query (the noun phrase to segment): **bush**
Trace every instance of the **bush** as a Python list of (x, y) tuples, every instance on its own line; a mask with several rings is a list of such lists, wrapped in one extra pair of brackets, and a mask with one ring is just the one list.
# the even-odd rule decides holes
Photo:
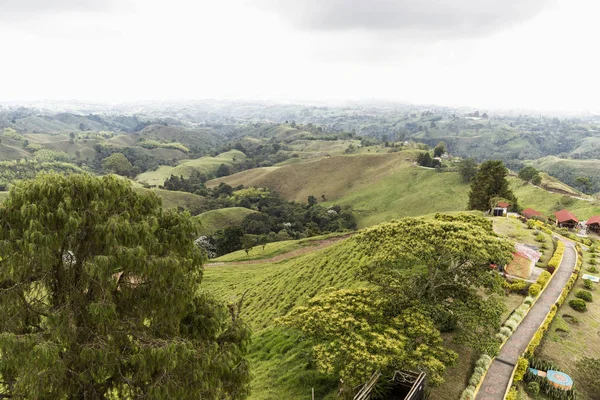
[(516, 368), (513, 381), (517, 382), (522, 380), (527, 370), (529, 364), (527, 359), (523, 357), (519, 357)]
[(505, 336), (506, 337), (510, 336), (512, 332), (510, 328), (506, 326), (504, 326), (500, 328), (499, 333), (500, 334)]
[(540, 243), (544, 243), (546, 240), (543, 234), (541, 233), (539, 233), (535, 235), (535, 240)]
[(475, 366), (476, 368), (479, 367), (483, 368), (484, 370), (488, 368), (492, 361), (492, 359), (489, 355), (485, 354), (484, 354), (476, 361)]
[(544, 288), (547, 284), (551, 277), (551, 273), (547, 271), (543, 271), (538, 278), (536, 282), (536, 283), (540, 285), (541, 288)]
[(531, 219), (529, 220), (527, 220), (526, 223), (528, 229), (533, 229), (536, 225), (536, 221)]
[(580, 290), (576, 293), (576, 297), (579, 299), (581, 299), (587, 302), (592, 302), (592, 293), (586, 290)]
[(585, 301), (579, 298), (576, 298), (569, 301), (569, 306), (575, 310), (581, 312), (583, 312), (587, 310), (587, 306)]
[(513, 387), (511, 387), (508, 393), (505, 398), (505, 400), (517, 400), (517, 396), (518, 394), (516, 389), (513, 385)]
[(533, 296), (528, 296), (524, 299), (523, 304), (525, 304), (531, 306), (534, 302), (535, 301), (535, 297)]
[(583, 282), (585, 288), (589, 290), (593, 290), (594, 288), (594, 284), (591, 280), (587, 279), (584, 279)]
[(470, 389), (465, 389), (462, 394), (460, 398), (460, 400), (474, 400), (475, 398), (474, 391)]
[(598, 273), (599, 271), (597, 267), (593, 266), (592, 266), (587, 269), (587, 270), (592, 273)]
[(548, 266), (551, 266), (555, 268), (558, 268), (562, 259), (562, 257), (564, 253), (564, 249), (565, 247), (563, 242), (558, 240), (556, 250), (548, 263)]
[(529, 289), (529, 295), (533, 297), (537, 297), (539, 294), (541, 290), (541, 286), (540, 285), (536, 283), (537, 284), (532, 284)]
[(525, 280), (515, 279), (515, 280), (511, 282), (505, 281), (503, 282), (503, 286), (511, 292), (518, 292), (522, 290), (527, 286), (527, 282), (523, 281)]
[(535, 395), (539, 394), (540, 390), (540, 386), (538, 382), (533, 381), (529, 383), (527, 387), (527, 390), (530, 394)]

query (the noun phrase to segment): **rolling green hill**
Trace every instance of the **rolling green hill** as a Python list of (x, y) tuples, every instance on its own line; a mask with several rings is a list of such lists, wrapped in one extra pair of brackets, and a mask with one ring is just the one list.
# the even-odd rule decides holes
[(201, 224), (201, 235), (210, 235), (221, 229), (232, 226), (240, 225), (243, 220), (246, 216), (258, 212), (247, 208), (239, 207), (232, 207), (221, 209), (208, 211), (197, 216), (197, 218)]
[[(321, 195), (325, 195), (328, 204), (337, 204), (352, 207), (362, 228), (401, 217), (422, 215), (436, 212), (459, 211), (465, 210), (468, 198), (469, 185), (462, 182), (457, 172), (440, 173), (433, 169), (414, 166), (412, 162), (415, 153), (407, 151), (387, 154), (364, 154), (338, 156), (274, 167), (257, 168), (207, 182), (207, 186), (215, 186), (221, 181), (233, 186), (242, 185), (247, 186), (266, 187), (279, 193), (286, 199), (305, 202), (310, 194), (321, 200)], [(530, 207), (552, 216), (554, 211), (564, 208), (571, 209), (581, 220), (600, 213), (600, 201), (589, 201), (567, 196), (562, 193), (577, 195), (577, 191), (553, 178), (544, 175), (543, 184), (552, 191), (524, 183), (516, 177), (509, 177), (512, 189), (519, 199), (519, 204), (524, 208)]]
[(206, 174), (214, 172), (221, 164), (232, 165), (236, 162), (241, 161), (245, 158), (245, 154), (237, 150), (231, 150), (214, 157), (207, 156), (191, 160), (184, 160), (178, 165), (174, 167), (166, 166), (161, 166), (155, 171), (149, 171), (141, 174), (136, 177), (136, 181), (158, 186), (163, 185), (165, 180), (172, 175), (188, 177), (195, 171)]
[(206, 201), (203, 197), (190, 193), (175, 191), (171, 191), (160, 189), (148, 189), (141, 187), (134, 187), (134, 190), (141, 193), (152, 192), (159, 196), (162, 200), (163, 208), (167, 209), (176, 208), (182, 208), (189, 211), (194, 215), (199, 213), (202, 211), (202, 207)]

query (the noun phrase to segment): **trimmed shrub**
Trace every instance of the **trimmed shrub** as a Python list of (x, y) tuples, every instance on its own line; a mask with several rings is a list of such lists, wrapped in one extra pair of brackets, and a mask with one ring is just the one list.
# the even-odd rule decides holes
[(584, 279), (583, 282), (585, 288), (589, 290), (593, 290), (594, 288), (594, 284), (591, 280), (587, 279)]
[(462, 393), (460, 400), (474, 400), (475, 398), (474, 391), (470, 389), (465, 389)]
[(518, 322), (517, 322), (511, 318), (512, 319), (507, 320), (504, 324), (504, 326), (510, 328), (512, 332), (513, 331), (514, 331), (518, 325)]
[(533, 229), (536, 225), (536, 221), (531, 219), (530, 219), (526, 221), (527, 228), (529, 229)]
[(514, 386), (512, 387), (511, 387), (505, 398), (505, 400), (517, 400), (517, 394), (518, 396), (517, 390)]
[(527, 386), (527, 390), (530, 394), (535, 395), (539, 394), (540, 390), (540, 386), (538, 382), (532, 381)]
[(508, 338), (508, 336), (503, 334), (504, 333), (496, 333), (495, 336), (499, 343), (501, 343), (505, 342)]
[(562, 259), (564, 252), (565, 247), (563, 242), (558, 240), (556, 250), (548, 263), (548, 266), (551, 266), (555, 268), (558, 268)]
[(505, 281), (503, 283), (503, 287), (507, 289), (511, 292), (518, 292), (522, 290), (527, 286), (527, 282), (523, 281), (525, 280), (516, 279), (515, 280), (511, 282)]
[(522, 380), (527, 370), (529, 364), (527, 359), (522, 357), (519, 357), (516, 368), (513, 381), (518, 382)]
[(583, 300), (587, 302), (592, 302), (592, 293), (586, 290), (580, 290), (576, 293), (576, 297)]
[(575, 310), (581, 312), (583, 312), (587, 310), (587, 306), (585, 301), (579, 298), (576, 298), (569, 301), (569, 306)]
[(587, 270), (592, 273), (598, 273), (599, 271), (597, 267), (596, 266), (592, 266), (587, 269)]
[(540, 243), (544, 243), (546, 241), (545, 236), (541, 233), (539, 233), (535, 235), (535, 240)]
[(547, 271), (543, 271), (538, 278), (536, 282), (538, 284), (543, 288), (546, 286), (551, 277), (551, 273)]
[(476, 369), (478, 367), (484, 368), (482, 369), (487, 369), (491, 363), (492, 362), (492, 358), (488, 355), (487, 354), (483, 354), (476, 362), (475, 365)]
[(532, 284), (529, 289), (529, 295), (533, 297), (537, 297), (539, 294), (541, 290), (541, 286), (540, 285), (536, 283), (537, 284)]
[(527, 305), (531, 306), (535, 300), (535, 297), (533, 296), (528, 296), (524, 299), (523, 303)]

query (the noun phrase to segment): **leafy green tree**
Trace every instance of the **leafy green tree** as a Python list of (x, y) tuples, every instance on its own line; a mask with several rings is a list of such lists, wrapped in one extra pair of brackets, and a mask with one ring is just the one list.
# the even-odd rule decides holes
[(239, 318), (239, 308), (232, 307), (229, 317), (226, 308), (206, 295), (199, 295), (202, 273), (203, 252), (194, 244), (198, 228), (188, 214), (162, 210), (160, 199), (153, 194), (139, 195), (126, 182), (113, 176), (95, 177), (88, 175), (61, 176), (52, 174), (17, 183), (0, 209), (0, 376), (0, 398), (53, 399), (149, 398), (158, 399), (241, 399), (248, 393), (249, 371), (244, 355), (249, 337), (248, 330)]
[(441, 141), (436, 145), (436, 146), (433, 151), (434, 151), (434, 157), (440, 157), (445, 153), (447, 152), (447, 146), (445, 142)]
[(472, 158), (467, 158), (462, 160), (459, 164), (459, 172), (464, 182), (469, 183), (477, 173), (477, 162)]
[(315, 196), (311, 195), (309, 195), (308, 198), (308, 206), (309, 208), (317, 204), (317, 198)]
[(102, 160), (102, 166), (105, 171), (116, 174), (124, 176), (128, 175), (132, 168), (131, 162), (126, 158), (124, 154), (120, 153), (114, 153)]
[(516, 198), (510, 189), (506, 178), (508, 171), (502, 161), (493, 160), (482, 162), (476, 175), (471, 181), (471, 189), (469, 195), (468, 209), (486, 211), (490, 210), (492, 206), (492, 199), (499, 198), (510, 200), (511, 204), (516, 205)]
[(298, 307), (277, 322), (298, 329), (318, 342), (313, 348), (318, 369), (328, 375), (340, 377), (345, 387), (351, 388), (367, 380), (374, 371), (379, 370), (385, 375), (391, 376), (396, 369), (414, 370), (426, 369), (431, 383), (437, 384), (443, 381), (443, 374), (447, 366), (453, 365), (457, 354), (444, 348), (441, 335), (428, 318), (417, 309), (406, 309), (394, 316), (385, 315), (386, 300), (379, 297), (376, 292), (366, 289), (332, 291), (321, 296), (311, 299), (306, 307)]
[(256, 238), (251, 235), (244, 235), (242, 238), (242, 247), (248, 257), (250, 251), (251, 251), (256, 243)]
[(431, 167), (433, 161), (429, 153), (430, 152), (420, 152), (416, 160), (417, 164), (424, 167)]
[(534, 184), (539, 185), (541, 182), (541, 178), (540, 174), (538, 170), (531, 166), (525, 166), (519, 171), (518, 176), (520, 179), (526, 182), (530, 182)]
[(496, 236), (489, 221), (481, 217), (464, 215), (456, 217), (439, 215), (433, 220), (406, 218), (365, 231), (357, 239), (366, 255), (372, 259), (372, 263), (362, 269), (361, 277), (380, 288), (382, 297), (389, 299), (389, 315), (398, 315), (403, 309), (416, 308), (433, 320), (441, 330), (451, 330), (456, 327), (456, 340), (478, 350), (491, 354), (498, 348), (494, 336), (499, 326), (503, 305), (493, 293), (501, 293), (501, 280), (489, 267), (490, 263), (505, 263), (512, 259), (513, 247), (511, 243)]
[(230, 166), (226, 164), (220, 164), (215, 173), (216, 177), (222, 177), (227, 176), (232, 174), (232, 170)]
[(590, 178), (588, 177), (578, 177), (575, 179), (575, 183), (578, 188), (585, 193), (590, 193), (592, 189), (593, 186)]

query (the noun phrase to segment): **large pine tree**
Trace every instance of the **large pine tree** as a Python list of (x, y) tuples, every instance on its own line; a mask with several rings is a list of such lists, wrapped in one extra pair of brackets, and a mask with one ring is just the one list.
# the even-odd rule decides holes
[(502, 161), (494, 160), (490, 160), (482, 163), (479, 168), (476, 174), (471, 181), (471, 189), (469, 195), (468, 209), (475, 210), (488, 211), (494, 206), (492, 203), (494, 199), (506, 199), (514, 206), (517, 200), (513, 193), (509, 188), (508, 182), (506, 178), (508, 171)]
[(194, 244), (197, 228), (188, 215), (162, 210), (160, 199), (153, 194), (141, 195), (134, 192), (126, 181), (112, 176), (99, 178), (88, 175), (43, 175), (34, 180), (17, 183), (0, 209), (0, 397), (39, 399), (151, 398), (156, 399), (238, 399), (247, 396), (249, 379), (248, 366), (244, 353), (250, 334), (233, 308), (231, 312), (200, 291), (203, 255)]

